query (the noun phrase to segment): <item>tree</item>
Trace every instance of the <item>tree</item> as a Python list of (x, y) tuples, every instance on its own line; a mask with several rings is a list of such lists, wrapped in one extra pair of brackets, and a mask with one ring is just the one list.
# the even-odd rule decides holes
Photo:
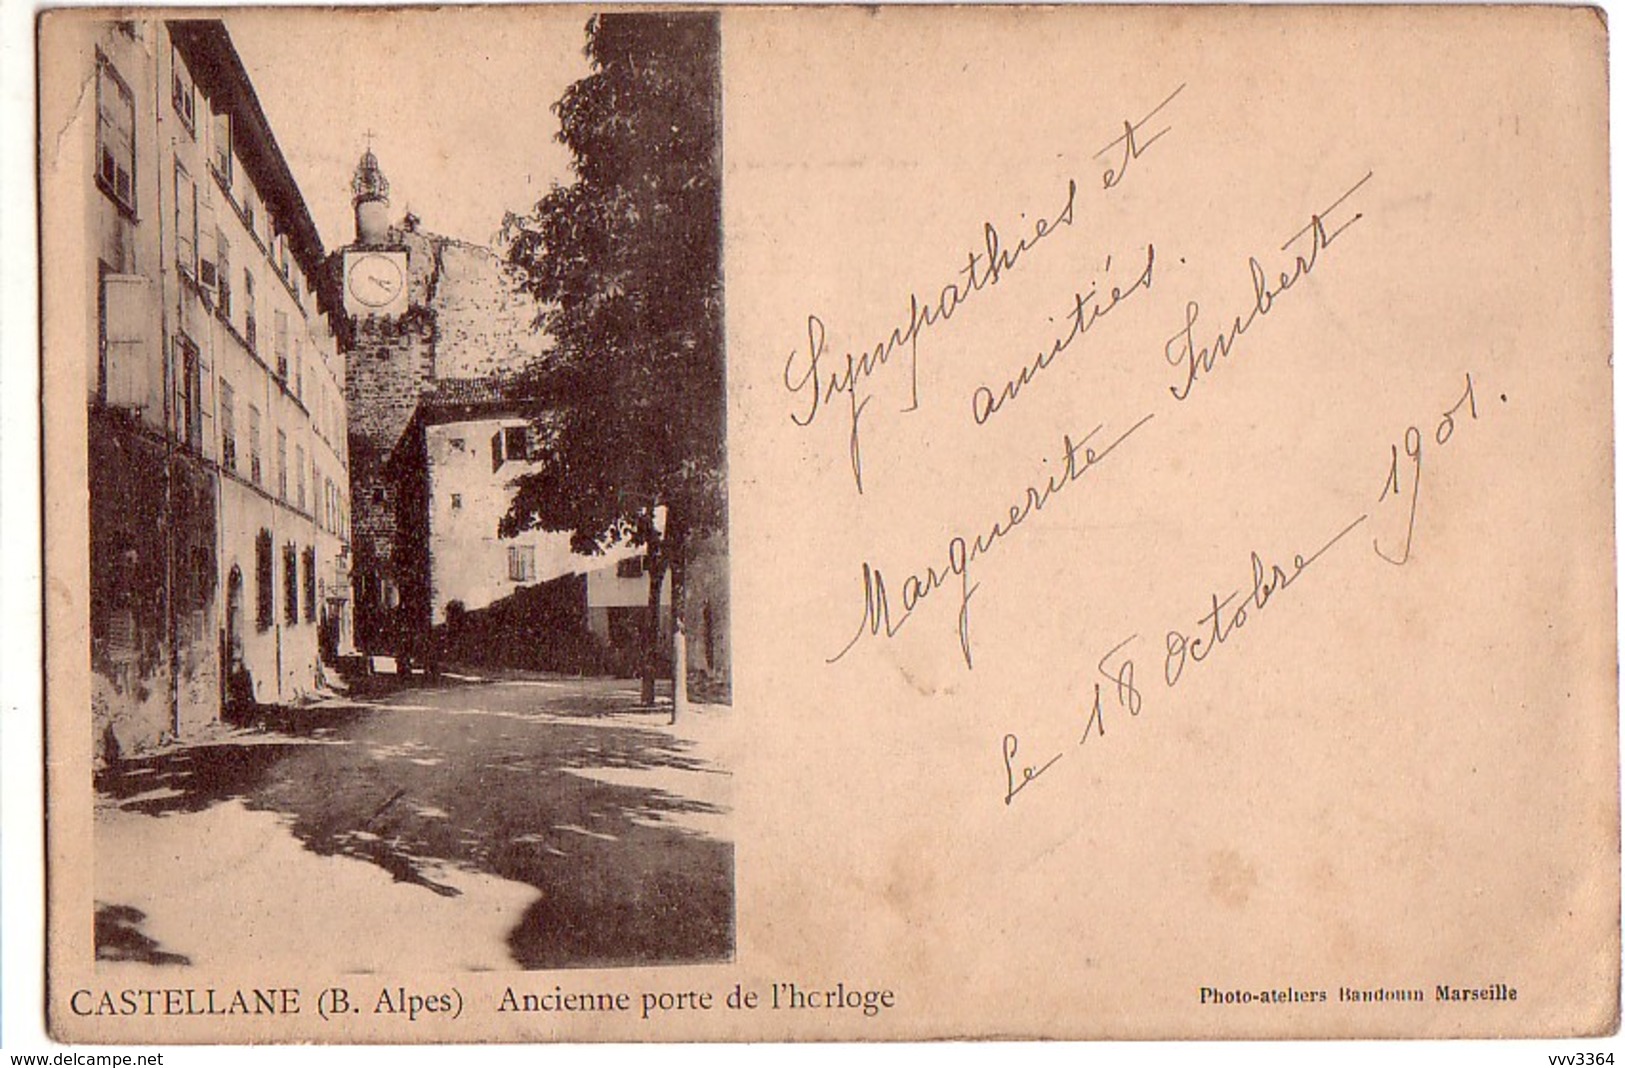
[(595, 15), (585, 30), (592, 73), (570, 86), (554, 108), (562, 126), (557, 136), (573, 152), (574, 183), (554, 186), (529, 215), (508, 218), (508, 257), (523, 285), (544, 307), (537, 323), (555, 342), (537, 389), (548, 414), (537, 422), (543, 462), (536, 474), (522, 477), (501, 531), (506, 537), (531, 527), (568, 532), (577, 552), (600, 553), (619, 543), (644, 548), (649, 558), (649, 607), (645, 625), (644, 703), (653, 704), (660, 588), (669, 569), (674, 620), (679, 626), (686, 555), (694, 541), (721, 526), (725, 512), (724, 391), (720, 243), (720, 53), (717, 15), (640, 13)]

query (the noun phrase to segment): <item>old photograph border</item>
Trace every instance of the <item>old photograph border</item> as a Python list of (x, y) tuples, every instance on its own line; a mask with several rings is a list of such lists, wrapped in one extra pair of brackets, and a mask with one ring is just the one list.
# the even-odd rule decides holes
[[(50, 12), (41, 19), (41, 120), (64, 134), (40, 153), (43, 255), (47, 573), (72, 576), (47, 614), (54, 972), (66, 982), (94, 952), (96, 978), (160, 986), (283, 959), (283, 969), (352, 974), (690, 966), (734, 959), (735, 894), (725, 742), (731, 719), (721, 296), (719, 15), (612, 13), (550, 9), (548, 27), (571, 26), (586, 61), (557, 106), (482, 129), (568, 143), (568, 171), (491, 223), (495, 247), (434, 231), (434, 126), (423, 122), (421, 157), (396, 171), (396, 207), (381, 142), (411, 115), (386, 114), (383, 131), (339, 129), (338, 109), (304, 119), (361, 156), (340, 194), (353, 211), (354, 239), (324, 244), (244, 58), (226, 28), (237, 18), (328, 20), (375, 50), (388, 48), (389, 26), (363, 13), (147, 10)], [(187, 1015), (275, 1015), (292, 1007), (276, 987), (187, 1001)], [(119, 1000), (53, 988), (53, 1031), (95, 1034), (93, 1001), (122, 1016)], [(397, 11), (400, 24), (493, 17), (492, 9)], [(407, 994), (402, 1005), (448, 1013), (455, 993)], [(580, 234), (573, 276), (554, 250)], [(89, 855), (74, 829), (95, 828)], [(91, 63), (88, 83), (63, 67)]]

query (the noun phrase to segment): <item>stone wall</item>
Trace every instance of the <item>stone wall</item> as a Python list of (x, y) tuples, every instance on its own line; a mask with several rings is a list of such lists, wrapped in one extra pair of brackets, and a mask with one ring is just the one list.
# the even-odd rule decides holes
[(209, 470), (182, 452), (167, 458), (165, 447), (121, 413), (92, 408), (89, 426), (89, 489), (92, 719), (99, 760), (139, 751), (213, 719), (219, 706), (219, 639), (213, 623), (217, 587), (215, 486)]
[(435, 374), (443, 378), (485, 377), (516, 372), (542, 355), (545, 335), (534, 328), (539, 308), (532, 299), (516, 292), (510, 275), (497, 255), (488, 249), (442, 238), (435, 238), (440, 267), (431, 305), (436, 315), (437, 334)]

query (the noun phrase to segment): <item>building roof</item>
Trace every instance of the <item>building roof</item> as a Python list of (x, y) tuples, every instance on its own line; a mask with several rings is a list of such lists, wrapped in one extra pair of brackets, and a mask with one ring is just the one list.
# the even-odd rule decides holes
[(172, 42), (185, 58), (189, 71), (214, 108), (228, 110), (232, 118), (232, 143), (259, 194), (289, 240), (290, 250), (306, 275), (318, 289), (318, 296), (329, 311), (342, 305), (336, 281), (323, 267), (326, 256), (320, 235), (266, 117), (248, 75), (223, 23), (214, 19), (174, 19), (167, 22)]
[(535, 380), (516, 376), (507, 375), (472, 378), (443, 378), (436, 381), (435, 388), (420, 399), (419, 411), (425, 424), (443, 423), (479, 415), (533, 414), (539, 403), (539, 392)]
[(477, 419), (500, 417), (534, 419), (543, 415), (544, 402), (535, 379), (512, 375), (471, 378), (441, 378), (436, 381), (433, 389), (421, 395), (409, 421), (392, 448), (385, 462), (386, 470), (397, 472), (421, 459), (425, 430), (430, 426)]

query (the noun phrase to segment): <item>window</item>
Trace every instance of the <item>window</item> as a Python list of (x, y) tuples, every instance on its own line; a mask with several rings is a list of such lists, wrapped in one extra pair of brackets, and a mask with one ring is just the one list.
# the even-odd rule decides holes
[(299, 583), (297, 549), (293, 543), (289, 543), (284, 546), (283, 557), (284, 593), (284, 622), (289, 625), (297, 625), (299, 616)]
[(98, 54), (97, 111), (97, 179), (104, 192), (130, 214), (135, 212), (135, 110), (133, 93), (106, 58)]
[(450, 504), (451, 510), (461, 510), (463, 503), (461, 494), (455, 493), (451, 495)]
[(641, 648), (644, 632), (644, 622), (649, 614), (646, 606), (632, 607), (612, 607), (607, 608), (608, 639), (613, 649), (634, 650)]
[(293, 393), (296, 399), (303, 401), (302, 378), (303, 380), (302, 353), (300, 339), (296, 336), (293, 341), (293, 366), (294, 370), (293, 385)]
[(186, 578), (190, 585), (191, 604), (201, 607), (205, 604), (212, 589), (215, 577), (215, 569), (213, 555), (209, 548), (199, 545), (193, 545), (188, 553), (189, 561)]
[(261, 529), (256, 540), (256, 616), (257, 628), (262, 631), (272, 627), (274, 610), (272, 537), (268, 530)]
[(255, 231), (256, 219), (256, 208), (254, 191), (252, 186), (246, 184), (242, 194), (242, 219), (251, 236), (257, 236)]
[(183, 275), (195, 279), (197, 274), (198, 212), (197, 186), (181, 161), (176, 159), (174, 172), (175, 246), (177, 267)]
[(316, 565), (315, 548), (308, 547), (303, 551), (302, 570), (305, 603), (304, 614), (305, 622), (310, 623), (316, 621)]
[(301, 512), (306, 510), (306, 492), (305, 451), (302, 445), (295, 446), (296, 494), (297, 507)]
[(504, 462), (528, 459), (528, 428), (523, 426), (501, 428), (492, 438), (492, 449), (493, 471), (499, 469)]
[(193, 81), (189, 71), (177, 51), (172, 50), (172, 103), (176, 114), (189, 133), (195, 138), (195, 90)]
[(209, 301), (214, 301), (220, 284), (219, 255), (219, 232), (214, 223), (214, 214), (209, 202), (209, 192), (205, 188), (196, 203), (194, 224), (197, 242), (197, 281)]
[(215, 113), (213, 117), (213, 136), (211, 166), (223, 187), (229, 192), (232, 185), (232, 144), (230, 115), (226, 113)]
[(255, 301), (254, 278), (252, 273), (245, 268), (244, 275), (244, 301), (245, 325), (244, 336), (250, 350), (255, 351), (257, 347), (257, 327)]
[(186, 445), (196, 448), (200, 444), (201, 432), (201, 413), (199, 404), (201, 385), (199, 353), (196, 345), (183, 335), (177, 335), (174, 344), (176, 370), (175, 389), (174, 428), (176, 438)]
[(288, 501), (288, 462), (286, 433), (279, 429), (276, 436), (277, 450), (278, 498), (284, 502)]
[(712, 603), (706, 600), (703, 610), (703, 640), (705, 660), (704, 666), (708, 669), (714, 666), (716, 661), (715, 650), (715, 635)]
[(516, 582), (534, 582), (536, 577), (535, 548), (531, 546), (509, 546), (508, 551), (508, 560), (509, 580)]
[(289, 323), (287, 313), (277, 309), (274, 313), (274, 347), (276, 359), (276, 375), (285, 382), (288, 380), (289, 366)]
[(250, 444), (250, 470), (252, 482), (256, 485), (262, 484), (261, 435), (261, 415), (257, 407), (250, 405), (249, 410)]
[(644, 574), (645, 570), (646, 557), (640, 556), (626, 558), (617, 562), (616, 571), (617, 577), (623, 579), (635, 579)]
[(222, 379), (220, 385), (221, 460), (222, 467), (229, 473), (236, 474), (235, 405), (234, 391), (230, 383)]

